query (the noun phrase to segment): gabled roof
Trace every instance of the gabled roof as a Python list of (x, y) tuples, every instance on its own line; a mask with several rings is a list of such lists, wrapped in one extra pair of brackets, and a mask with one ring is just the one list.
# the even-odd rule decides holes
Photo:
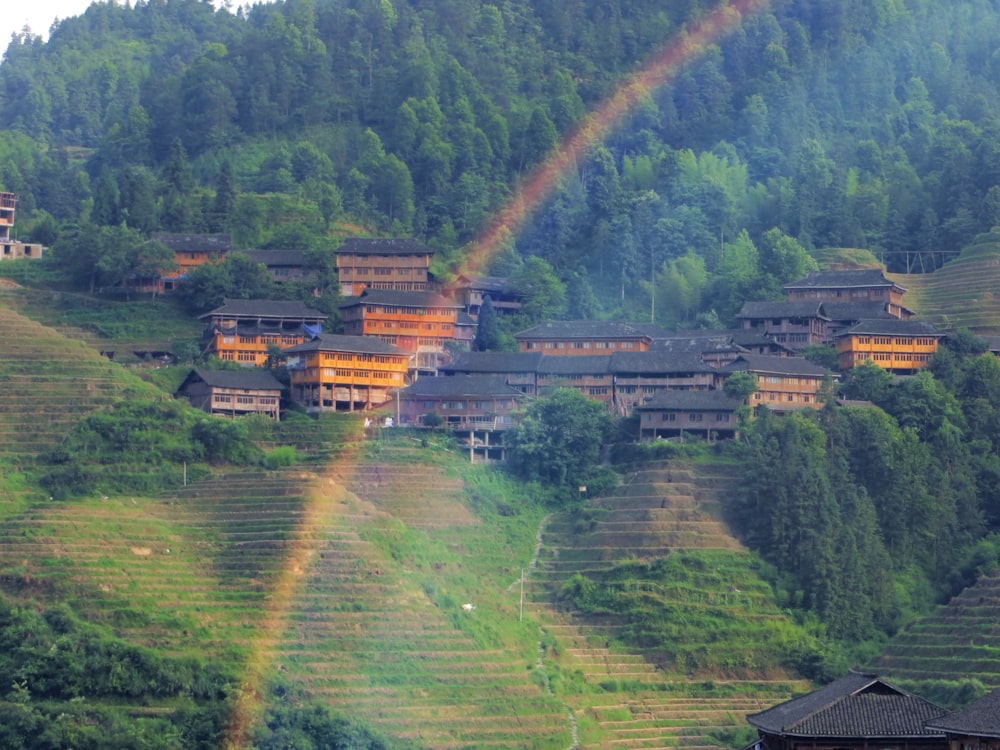
[(342, 245), (336, 249), (335, 254), (341, 255), (433, 255), (435, 251), (416, 240), (411, 238), (355, 238), (346, 238)]
[(457, 373), (512, 373), (535, 372), (543, 356), (541, 352), (461, 352), (456, 357), (453, 362), (439, 367), (439, 371)]
[(875, 676), (852, 672), (807, 695), (787, 701), (765, 711), (746, 716), (748, 723), (769, 734), (809, 737), (874, 738), (937, 737), (943, 733), (925, 727), (925, 723), (944, 714), (944, 709), (887, 683)]
[(348, 298), (349, 299), (338, 307), (342, 309), (353, 307), (362, 304), (377, 304), (404, 307), (426, 308), (431, 307), (460, 309), (462, 305), (439, 294), (428, 291), (407, 291), (385, 290), (366, 288), (360, 296)]
[(422, 377), (399, 392), (402, 398), (433, 397), (476, 397), (497, 396), (523, 398), (524, 394), (517, 389), (506, 384), (504, 376), (500, 375), (453, 375), (445, 377)]
[[(692, 330), (690, 331), (678, 331), (663, 338), (655, 339), (650, 346), (650, 351), (680, 353), (698, 353), (728, 351), (739, 351), (740, 347), (734, 344), (733, 331)], [(762, 334), (753, 330), (753, 335), (759, 339)]]
[(543, 355), (538, 365), (537, 372), (543, 375), (602, 375), (610, 373), (611, 354), (605, 355)]
[(677, 373), (716, 372), (716, 368), (704, 362), (699, 351), (686, 351), (678, 353), (668, 351), (629, 352), (623, 351), (614, 352), (611, 356), (610, 370), (616, 374), (630, 374), (663, 375)]
[(222, 306), (199, 316), (199, 319), (219, 317), (228, 318), (236, 318), (241, 317), (254, 319), (263, 318), (275, 318), (293, 320), (304, 320), (321, 321), (327, 319), (327, 315), (312, 308), (299, 301), (260, 299), (250, 300), (226, 299)]
[(729, 397), (723, 390), (661, 390), (644, 403), (637, 405), (637, 410), (689, 410), (712, 411), (733, 411), (741, 404), (740, 400)]
[(170, 233), (152, 233), (151, 239), (161, 242), (176, 252), (206, 252), (223, 254), (232, 249), (232, 242), (231, 235), (227, 234)]
[(1000, 738), (1000, 689), (996, 689), (989, 694), (975, 701), (964, 708), (927, 722), (927, 730), (984, 737)]
[(911, 319), (907, 320), (894, 318), (886, 318), (884, 319), (863, 319), (839, 333), (837, 337), (854, 334), (897, 336), (913, 336), (942, 338), (944, 334), (936, 329), (931, 322)]
[(317, 351), (322, 352), (341, 352), (375, 354), (385, 354), (409, 356), (408, 352), (398, 347), (373, 336), (356, 336), (321, 333), (310, 340), (301, 344), (282, 350), (286, 354), (297, 354)]
[(307, 261), (307, 256), (306, 251), (299, 249), (263, 250), (257, 249), (241, 251), (245, 254), (253, 261), (257, 263), (261, 263), (268, 267), (290, 266), (295, 267), (300, 267), (305, 265)]
[(803, 279), (784, 285), (783, 289), (787, 290), (808, 289), (863, 288), (880, 287), (898, 287), (902, 292), (906, 289), (886, 277), (880, 268), (873, 269), (858, 269), (818, 271), (810, 273)]
[(729, 373), (741, 371), (748, 371), (767, 374), (818, 377), (823, 377), (831, 372), (825, 368), (816, 365), (801, 357), (789, 357), (741, 353), (734, 362), (719, 368), (720, 372)]
[(822, 303), (824, 311), (830, 320), (839, 322), (850, 321), (857, 321), (865, 319), (890, 318), (897, 317), (888, 312), (886, 303), (881, 301), (873, 300), (871, 301), (841, 302), (827, 301)]
[(817, 300), (808, 300), (804, 301), (746, 301), (737, 317), (750, 319), (769, 318), (827, 318), (823, 308), (823, 304)]
[(574, 321), (546, 321), (514, 335), (517, 340), (528, 339), (594, 339), (629, 338), (633, 339), (650, 338), (647, 334), (629, 323), (610, 321), (578, 320)]
[(212, 387), (242, 389), (282, 391), (283, 385), (272, 376), (270, 372), (256, 368), (249, 368), (238, 370), (211, 370), (198, 368), (191, 371), (177, 390), (181, 391), (190, 383), (199, 380)]

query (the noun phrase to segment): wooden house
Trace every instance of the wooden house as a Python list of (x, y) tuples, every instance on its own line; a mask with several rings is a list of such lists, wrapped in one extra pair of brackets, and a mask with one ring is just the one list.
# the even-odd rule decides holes
[(819, 301), (846, 302), (876, 301), (884, 303), (890, 314), (897, 318), (912, 313), (905, 309), (901, 300), (907, 289), (886, 277), (880, 268), (870, 269), (830, 270), (812, 272), (802, 279), (785, 285), (783, 288), (789, 300), (796, 301), (814, 300)]
[(435, 251), (412, 238), (348, 238), (335, 252), (338, 275), (341, 287), (341, 294), (345, 296), (357, 296), (367, 289), (421, 292), (428, 289), (430, 261)]
[(42, 257), (45, 248), (39, 243), (26, 243), (13, 239), (11, 235), (15, 221), (17, 197), (13, 192), (0, 192), (0, 260), (37, 259)]
[(249, 250), (243, 251), (253, 262), (264, 266), (271, 277), (275, 282), (281, 283), (303, 281), (312, 279), (315, 275), (308, 270), (308, 260), (305, 250), (289, 249), (282, 250)]
[(947, 750), (944, 731), (930, 728), (937, 718), (947, 713), (941, 707), (898, 688), (874, 676), (852, 672), (815, 691), (746, 717), (748, 722), (757, 729), (759, 739), (754, 747), (765, 750)]
[(767, 337), (794, 350), (798, 350), (810, 345), (826, 343), (827, 337), (827, 329), (830, 321), (820, 301), (807, 299), (790, 301), (753, 301), (745, 303), (737, 317), (741, 320), (744, 329), (757, 331)]
[(898, 374), (912, 374), (926, 366), (937, 349), (944, 334), (938, 331), (931, 323), (925, 321), (888, 318), (862, 320), (839, 333), (835, 340), (839, 361), (838, 366), (842, 371), (851, 369), (869, 361), (888, 371)]
[(303, 406), (309, 411), (339, 410), (344, 411), (365, 410), (379, 406), (390, 400), (392, 393), (405, 385), (410, 356), (406, 351), (373, 337), (325, 334), (318, 334), (308, 341), (284, 350), (290, 379), (291, 400)]
[(825, 379), (832, 374), (824, 368), (799, 357), (783, 357), (748, 354), (742, 354), (732, 363), (718, 369), (717, 387), (721, 389), (727, 376), (735, 372), (750, 372), (757, 377), (757, 390), (750, 397), (750, 405), (756, 408), (762, 406), (776, 412), (784, 412), (805, 408), (820, 408), (822, 404), (819, 398)]
[(730, 439), (735, 437), (737, 424), (736, 410), (740, 405), (740, 401), (729, 397), (725, 392), (717, 390), (661, 390), (649, 400), (636, 405), (640, 420), (639, 442), (672, 438), (688, 434), (705, 438), (710, 441), (717, 439)]
[(177, 286), (190, 271), (208, 262), (218, 262), (233, 248), (230, 234), (164, 233), (152, 233), (151, 239), (161, 242), (174, 252), (176, 269), (153, 280), (143, 280), (143, 289), (151, 291), (168, 292), (175, 290)]
[(948, 750), (1000, 750), (1000, 689), (996, 689), (987, 695), (963, 708), (927, 722), (926, 727), (929, 731), (945, 733)]
[(537, 372), (538, 396), (546, 396), (559, 387), (574, 388), (590, 398), (600, 401), (611, 407), (614, 400), (614, 379), (611, 369), (611, 354), (592, 354), (588, 356), (574, 355), (570, 356), (554, 355), (543, 355), (539, 361)]
[(440, 367), (440, 373), (447, 376), (459, 374), (468, 375), (495, 375), (503, 377), (506, 384), (529, 396), (537, 395), (538, 368), (543, 355), (539, 352), (530, 353), (486, 352), (464, 352), (458, 354), (451, 362)]
[(485, 299), (489, 297), (495, 312), (500, 315), (513, 313), (520, 309), (524, 298), (524, 294), (510, 287), (505, 277), (459, 275), (457, 279), (448, 290), (449, 295), (455, 297), (458, 302), (463, 305), (465, 312), (477, 319), (479, 312)]
[(201, 320), (206, 320), (205, 341), (205, 351), (225, 361), (234, 361), (249, 367), (262, 366), (266, 363), (271, 348), (275, 346), (284, 349), (301, 344), (321, 332), (326, 315), (297, 301), (273, 300), (226, 300), (222, 306), (200, 316)]
[(610, 354), (616, 351), (647, 351), (653, 339), (649, 334), (628, 323), (607, 321), (578, 320), (574, 321), (547, 321), (514, 335), (521, 352), (539, 351), (547, 355), (581, 356)]
[(427, 371), (436, 371), (448, 342), (454, 340), (456, 319), (461, 305), (433, 292), (399, 291), (366, 289), (363, 293), (340, 306), (344, 333), (351, 335), (375, 336), (406, 351), (416, 355), (415, 367)]
[(853, 325), (863, 320), (886, 319), (891, 318), (912, 319), (912, 312), (904, 308), (901, 315), (894, 315), (889, 312), (886, 303), (878, 301), (861, 301), (859, 302), (823, 302), (823, 308), (829, 320), (827, 327), (827, 339), (824, 343), (833, 344), (840, 333)]
[(261, 370), (221, 370), (193, 369), (184, 380), (175, 395), (187, 398), (193, 406), (211, 414), (235, 417), (250, 414), (264, 414), (278, 421), (280, 414), (280, 398), (284, 387), (268, 372)]
[(517, 412), (526, 395), (506, 384), (504, 376), (495, 375), (471, 375), (457, 374), (446, 377), (423, 377), (398, 393), (398, 418), (400, 425), (433, 426), (438, 423), (464, 437), (472, 459), (479, 458), (500, 461), (507, 459), (501, 433), (517, 425)]
[(623, 416), (629, 414), (633, 408), (662, 392), (668, 390), (674, 391), (707, 390), (714, 387), (717, 374), (717, 368), (706, 361), (701, 353), (690, 351), (677, 353), (657, 350), (644, 352), (616, 352), (611, 356), (610, 369), (612, 377), (614, 412)]

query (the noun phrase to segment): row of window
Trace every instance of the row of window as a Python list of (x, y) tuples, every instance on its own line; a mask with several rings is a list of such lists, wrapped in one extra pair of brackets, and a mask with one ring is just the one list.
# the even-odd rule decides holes
[(468, 408), (479, 411), (512, 409), (515, 406), (513, 400), (506, 399), (497, 401), (483, 400), (468, 401), (460, 400), (448, 400), (437, 402), (429, 400), (424, 400), (419, 402), (419, 408), (426, 410), (464, 410)]
[(528, 341), (524, 343), (526, 349), (562, 349), (587, 350), (591, 349), (600, 350), (615, 349), (630, 350), (636, 348), (636, 342), (632, 341), (587, 341), (563, 342), (562, 341), (556, 342), (550, 341), (544, 342)]
[[(706, 416), (701, 412), (687, 412), (687, 418), (688, 422), (703, 422)], [(664, 412), (659, 415), (662, 422), (673, 422), (677, 421), (678, 412)], [(715, 421), (719, 423), (727, 423), (731, 421), (731, 414), (727, 412), (717, 412), (715, 415)], [(654, 415), (647, 412), (646, 417), (647, 422), (652, 421)]]
[[(246, 405), (273, 406), (278, 404), (278, 398), (269, 396), (235, 396), (235, 403), (241, 405)], [(233, 403), (233, 396), (226, 394), (220, 394), (213, 397), (213, 404), (217, 405)]]
[(854, 354), (855, 361), (871, 360), (875, 362), (926, 363), (931, 359), (931, 354), (917, 354), (905, 352), (895, 352), (891, 353), (883, 352), (859, 352)]
[(888, 346), (892, 345), (899, 346), (909, 346), (932, 347), (935, 345), (936, 339), (932, 338), (919, 337), (915, 338), (906, 338), (878, 336), (862, 336), (857, 338), (858, 345), (875, 345)]

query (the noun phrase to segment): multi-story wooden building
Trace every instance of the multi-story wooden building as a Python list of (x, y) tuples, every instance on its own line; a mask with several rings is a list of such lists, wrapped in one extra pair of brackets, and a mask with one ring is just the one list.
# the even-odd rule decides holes
[(937, 349), (944, 334), (940, 332), (930, 323), (925, 321), (888, 318), (861, 321), (839, 333), (835, 340), (841, 370), (849, 370), (869, 361), (888, 371), (898, 374), (911, 374), (926, 366)]
[(473, 277), (460, 275), (446, 292), (457, 299), (464, 307), (465, 311), (474, 318), (478, 317), (479, 312), (485, 299), (489, 297), (494, 310), (499, 314), (509, 314), (519, 310), (524, 298), (524, 294), (510, 287), (505, 277), (497, 277), (485, 276)]
[(459, 374), (470, 375), (493, 375), (502, 376), (506, 384), (514, 387), (524, 394), (530, 396), (537, 395), (538, 368), (543, 355), (539, 352), (532, 353), (484, 352), (462, 352), (457, 355), (453, 361), (441, 366), (440, 373), (447, 376)]
[(702, 354), (695, 352), (676, 353), (666, 351), (626, 352), (618, 351), (611, 356), (610, 369), (612, 376), (614, 412), (626, 416), (635, 407), (664, 391), (709, 390), (715, 386), (717, 368), (707, 362)]
[(389, 401), (393, 392), (405, 386), (410, 356), (406, 351), (373, 337), (325, 334), (319, 334), (308, 341), (285, 350), (291, 388), (291, 400), (311, 411), (335, 410), (346, 411), (365, 410), (379, 406)]
[(742, 354), (735, 362), (718, 369), (717, 388), (722, 389), (726, 377), (736, 372), (750, 372), (757, 377), (757, 390), (750, 397), (750, 405), (755, 408), (765, 406), (772, 411), (781, 412), (796, 410), (802, 408), (819, 408), (822, 404), (820, 397), (825, 380), (833, 375), (828, 370), (798, 357), (783, 357), (747, 354)]
[(14, 225), (17, 202), (17, 198), (14, 193), (6, 192), (0, 192), (0, 260), (15, 260), (24, 258), (37, 259), (42, 257), (44, 248), (40, 243), (26, 243), (15, 240), (10, 236)]
[(190, 271), (208, 262), (218, 262), (233, 248), (230, 234), (162, 233), (152, 233), (151, 239), (161, 242), (174, 252), (176, 265), (176, 269), (155, 279), (142, 281), (143, 289), (151, 291), (168, 292), (175, 290), (177, 286)]
[(269, 274), (275, 282), (282, 283), (304, 281), (309, 280), (315, 276), (308, 268), (308, 259), (305, 251), (293, 249), (284, 249), (282, 250), (249, 250), (243, 251), (252, 261), (264, 266)]
[(798, 281), (787, 284), (783, 288), (791, 301), (805, 301), (809, 300), (843, 302), (877, 301), (885, 304), (889, 313), (895, 317), (902, 317), (912, 313), (903, 306), (902, 299), (906, 289), (885, 276), (882, 269), (850, 269), (813, 272)]
[(757, 331), (767, 337), (794, 350), (798, 350), (810, 345), (826, 343), (827, 337), (827, 330), (830, 320), (825, 311), (822, 302), (815, 300), (797, 300), (793, 301), (753, 301), (745, 303), (737, 317), (741, 320), (744, 329)]
[(174, 395), (188, 398), (192, 405), (211, 414), (235, 417), (250, 414), (264, 414), (278, 421), (280, 414), (280, 396), (285, 387), (268, 372), (261, 370), (251, 371), (192, 369)]
[(433, 292), (409, 292), (366, 289), (361, 295), (341, 305), (341, 317), (344, 333), (351, 335), (375, 336), (406, 351), (416, 355), (415, 368), (436, 371), (448, 342), (454, 340), (457, 315), (461, 308), (459, 304)]
[(206, 321), (205, 340), (205, 352), (225, 361), (234, 361), (249, 367), (264, 365), (274, 347), (286, 349), (303, 343), (321, 332), (326, 315), (297, 301), (273, 300), (226, 300), (222, 306), (199, 317)]
[(470, 457), (501, 461), (506, 457), (501, 433), (517, 425), (516, 411), (526, 397), (517, 389), (507, 385), (502, 375), (464, 375), (460, 374), (447, 377), (422, 377), (398, 394), (398, 418), (402, 425), (431, 425), (438, 422), (443, 426), (465, 436)]
[(731, 439), (735, 437), (737, 426), (736, 410), (741, 403), (719, 390), (697, 391), (662, 390), (650, 399), (636, 406), (640, 421), (640, 442), (672, 438), (687, 434), (705, 438), (711, 441), (717, 439)]
[(537, 387), (539, 396), (549, 395), (555, 388), (563, 387), (574, 388), (589, 397), (607, 404), (610, 408), (614, 400), (614, 379), (611, 369), (611, 354), (592, 354), (588, 356), (545, 355), (540, 359), (537, 372)]
[(616, 351), (647, 351), (653, 339), (648, 333), (630, 324), (621, 322), (584, 320), (580, 321), (547, 321), (514, 335), (521, 352), (539, 351), (547, 355), (581, 356), (610, 354)]
[(337, 268), (342, 296), (357, 296), (367, 289), (419, 292), (428, 289), (429, 267), (434, 251), (414, 239), (402, 238), (349, 238), (335, 251)]

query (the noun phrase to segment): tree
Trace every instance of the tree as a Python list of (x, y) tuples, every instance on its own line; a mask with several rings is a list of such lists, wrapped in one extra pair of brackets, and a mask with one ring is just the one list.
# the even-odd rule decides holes
[(524, 295), (520, 312), (523, 323), (529, 326), (549, 318), (558, 317), (564, 313), (566, 302), (566, 291), (565, 286), (548, 262), (536, 256), (531, 256), (525, 260), (521, 266), (508, 277), (506, 287)]
[(490, 351), (499, 349), (501, 342), (501, 334), (497, 317), (491, 298), (487, 295), (483, 300), (478, 316), (476, 334), (472, 347), (474, 351)]
[(520, 424), (508, 434), (511, 467), (521, 478), (561, 487), (582, 486), (594, 472), (599, 460), (602, 444), (613, 435), (613, 422), (604, 405), (571, 388), (557, 388), (550, 396), (533, 402), (526, 410)]

